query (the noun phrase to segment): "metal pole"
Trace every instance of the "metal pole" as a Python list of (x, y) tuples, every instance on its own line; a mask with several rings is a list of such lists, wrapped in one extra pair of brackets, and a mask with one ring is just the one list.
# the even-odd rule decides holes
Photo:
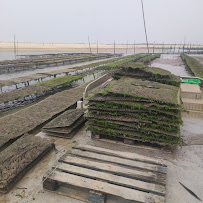
[(114, 56), (115, 54), (115, 39), (114, 41)]
[(16, 54), (18, 57), (18, 39), (17, 42), (17, 49)]
[(155, 40), (154, 42), (153, 49), (153, 53), (154, 55), (154, 50), (155, 46), (154, 48), (155, 44)]
[(126, 51), (126, 56), (128, 52), (128, 42), (127, 40)]
[(92, 53), (91, 49), (89, 36), (88, 35), (88, 39), (89, 45), (90, 53)]
[(14, 50), (15, 60), (16, 58), (16, 51), (15, 38), (15, 34), (14, 37)]
[(97, 55), (98, 53), (98, 39), (97, 41)]
[(134, 55), (135, 53), (135, 40), (134, 42)]
[(143, 19), (144, 23), (145, 33), (146, 40), (148, 52), (149, 53), (148, 39), (147, 34), (146, 26), (145, 19), (144, 8), (143, 4), (143, 0), (141, 0), (142, 7)]

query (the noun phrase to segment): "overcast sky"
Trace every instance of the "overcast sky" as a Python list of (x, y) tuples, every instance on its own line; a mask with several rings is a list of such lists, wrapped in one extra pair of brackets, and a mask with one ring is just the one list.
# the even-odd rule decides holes
[[(145, 42), (144, 28), (143, 23), (140, 0), (0, 0), (0, 41), (13, 41), (14, 33), (18, 41), (58, 43), (87, 43), (88, 34), (92, 43), (98, 40), (101, 43), (113, 43), (114, 38), (117, 43), (135, 42), (140, 43)], [(144, 4), (148, 37), (150, 42), (180, 43), (184, 41), (189, 42), (203, 44), (203, 0), (143, 0)]]

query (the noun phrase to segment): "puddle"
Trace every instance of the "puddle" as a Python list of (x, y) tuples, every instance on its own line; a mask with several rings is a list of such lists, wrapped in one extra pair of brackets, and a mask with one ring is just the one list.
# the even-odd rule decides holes
[(162, 54), (160, 58), (153, 61), (151, 65), (152, 67), (156, 67), (164, 69), (171, 72), (173, 74), (179, 76), (191, 76), (186, 70), (184, 65), (179, 55)]

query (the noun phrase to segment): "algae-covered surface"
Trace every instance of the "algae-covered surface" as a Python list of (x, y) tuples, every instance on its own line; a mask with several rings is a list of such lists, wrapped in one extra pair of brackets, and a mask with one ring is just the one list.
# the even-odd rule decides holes
[(121, 66), (131, 63), (136, 62), (140, 59), (146, 56), (146, 55), (149, 56), (146, 54), (138, 54), (134, 55), (126, 56), (115, 62), (107, 65), (101, 66), (95, 69), (100, 70), (111, 70), (116, 69)]
[(146, 99), (152, 101), (156, 101), (162, 103), (168, 104), (175, 105), (179, 104), (179, 100), (178, 95), (179, 88), (172, 87), (172, 89), (170, 86), (158, 83), (154, 83), (145, 81), (141, 81), (134, 79), (130, 79), (126, 78), (122, 78), (122, 80), (115, 80), (110, 83), (107, 88), (103, 89), (102, 91), (98, 93), (98, 95), (109, 96), (113, 95), (114, 96), (129, 98), (135, 98)]
[(181, 54), (181, 57), (184, 63), (185, 63), (186, 69), (189, 73), (197, 77), (203, 78), (203, 63), (202, 65), (199, 61), (192, 57), (185, 54)]
[(59, 86), (63, 86), (66, 85), (83, 78), (83, 76), (81, 75), (77, 75), (75, 76), (65, 76), (52, 79), (48, 81), (37, 83), (36, 85), (25, 87), (27, 88), (18, 89), (0, 94), (0, 103), (4, 103), (15, 100), (24, 98), (32, 95), (41, 94), (44, 92), (50, 91), (54, 88)]
[(65, 112), (44, 126), (45, 129), (52, 128), (68, 127), (70, 126), (77, 120), (82, 116), (84, 115), (84, 110), (78, 109), (72, 109), (70, 110), (69, 110)]
[(19, 179), (15, 178), (22, 173), (24, 169), (28, 166), (37, 158), (49, 148), (53, 148), (53, 144), (49, 141), (48, 140), (37, 137), (25, 135), (20, 138), (3, 151), (0, 154), (0, 191), (8, 191), (15, 183)]
[(149, 80), (154, 81), (165, 84), (172, 85), (179, 87), (181, 81), (179, 76), (176, 76), (172, 74), (168, 71), (164, 70), (160, 68), (153, 67), (149, 67), (144, 65), (135, 63), (136, 64), (131, 63), (131, 64), (124, 65), (121, 69), (114, 72), (114, 78), (118, 79), (122, 77), (123, 76), (133, 77), (134, 78), (145, 79)]
[[(182, 108), (180, 104), (180, 88), (172, 85), (168, 85), (156, 82), (144, 80), (140, 80), (132, 77), (123, 77), (118, 80), (114, 80), (108, 83), (108, 85), (94, 94), (90, 96), (89, 100), (88, 115), (87, 114), (88, 122), (88, 128), (92, 133), (117, 138), (121, 137), (132, 138), (137, 141), (170, 146), (181, 144), (180, 130), (180, 126), (182, 123), (181, 114)], [(163, 73), (167, 73), (164, 70)], [(163, 74), (167, 76), (169, 74)]]
[(58, 114), (66, 110), (73, 105), (79, 100), (81, 99), (84, 91), (87, 84), (84, 84), (84, 85), (57, 93), (51, 96), (50, 96), (38, 103), (22, 110), (10, 115), (5, 116), (1, 118), (0, 119), (0, 147), (1, 147), (8, 142), (34, 129), (38, 126), (49, 120)]

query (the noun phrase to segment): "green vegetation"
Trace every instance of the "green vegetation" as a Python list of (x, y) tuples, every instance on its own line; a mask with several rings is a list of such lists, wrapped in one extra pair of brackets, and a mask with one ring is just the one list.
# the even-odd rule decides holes
[(146, 99), (151, 101), (155, 101), (161, 103), (173, 105), (176, 105), (180, 103), (177, 96), (179, 88), (158, 83), (149, 82), (145, 81), (141, 81), (131, 78), (124, 77), (122, 81), (120, 80), (116, 80), (112, 81), (110, 85), (109, 84), (107, 88), (105, 88), (97, 94), (99, 95), (106, 96), (111, 96), (129, 98), (142, 99)]
[(54, 88), (58, 86), (69, 84), (73, 82), (83, 78), (83, 76), (81, 75), (78, 75), (74, 76), (65, 76), (54, 78), (50, 80), (42, 82), (35, 84), (35, 86), (47, 86), (47, 88)]
[[(87, 117), (88, 119), (88, 129), (94, 133), (116, 138), (124, 137), (128, 137), (138, 141), (154, 143), (161, 145), (173, 146), (181, 143), (180, 130), (180, 126), (182, 123), (181, 114), (182, 108), (180, 104), (179, 88), (175, 86), (163, 84), (156, 82), (152, 82), (140, 80), (130, 77), (123, 77), (120, 79), (111, 81), (108, 86), (99, 91), (89, 99), (89, 104)], [(166, 77), (169, 73), (166, 71), (160, 71), (156, 69), (152, 70), (153, 74), (160, 74), (160, 77)]]
[(135, 62), (144, 57), (149, 56), (146, 54), (139, 54), (135, 55), (132, 55), (126, 56), (120, 59), (120, 60), (110, 64), (96, 68), (96, 70), (107, 70), (116, 69), (121, 66), (125, 64), (129, 64), (130, 63)]
[(85, 89), (88, 84), (85, 84), (78, 87), (63, 91), (50, 96), (43, 100), (37, 103), (19, 111), (15, 113), (0, 118), (1, 125), (0, 126), (0, 147), (7, 143), (11, 140), (13, 140), (35, 129), (35, 128), (52, 119), (61, 113), (68, 109), (73, 105), (79, 100), (80, 100)]
[(144, 65), (135, 63), (136, 64), (131, 63), (133, 64), (127, 64), (123, 66), (120, 70), (115, 71), (114, 76), (115, 79), (118, 79), (124, 76), (135, 78), (144, 79), (161, 83), (169, 85), (171, 85), (179, 87), (181, 82), (180, 77), (172, 74), (168, 71), (159, 68), (149, 67), (148, 67)]
[(161, 58), (160, 57), (161, 54), (155, 54), (151, 55), (148, 55), (140, 59), (139, 62), (146, 64), (146, 65), (149, 64), (149, 63), (157, 58)]
[(181, 54), (181, 57), (186, 67), (186, 70), (192, 75), (198, 77), (203, 78), (203, 64), (202, 64), (198, 61), (192, 57), (189, 56), (184, 54)]
[(77, 75), (75, 76), (65, 76), (52, 79), (48, 81), (38, 83), (32, 86), (29, 86), (25, 88), (18, 89), (0, 94), (0, 99), (1, 103), (7, 103), (7, 102), (25, 98), (26, 97), (28, 97), (32, 95), (36, 95), (45, 93), (54, 89), (55, 88), (63, 86), (69, 85), (73, 82), (83, 78), (83, 75)]

